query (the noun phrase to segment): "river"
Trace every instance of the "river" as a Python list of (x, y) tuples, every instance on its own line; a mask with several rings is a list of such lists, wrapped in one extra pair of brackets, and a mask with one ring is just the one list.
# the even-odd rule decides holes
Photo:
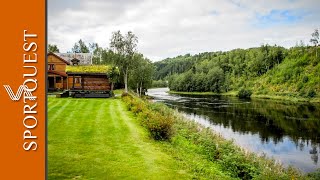
[(236, 144), (258, 154), (264, 154), (280, 162), (285, 166), (291, 165), (305, 172), (311, 172), (320, 167), (319, 157), (320, 153), (320, 104), (302, 103), (297, 103), (286, 101), (280, 101), (257, 99), (239, 99), (235, 97), (219, 96), (187, 95), (177, 95), (167, 94), (168, 88), (148, 89), (148, 95), (154, 97), (154, 101), (162, 102), (169, 106), (178, 110), (187, 117), (207, 127), (212, 128), (215, 132), (220, 133), (225, 139), (233, 139)]

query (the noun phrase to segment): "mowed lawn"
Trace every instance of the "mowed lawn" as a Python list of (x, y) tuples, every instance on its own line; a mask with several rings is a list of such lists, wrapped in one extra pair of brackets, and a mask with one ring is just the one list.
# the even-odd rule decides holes
[(138, 120), (128, 111), (121, 99), (86, 99), (58, 98), (48, 97), (48, 178), (51, 179), (188, 179), (192, 178), (192, 174), (187, 173), (183, 167), (167, 153), (162, 150), (160, 145), (149, 138), (145, 129), (139, 125)]

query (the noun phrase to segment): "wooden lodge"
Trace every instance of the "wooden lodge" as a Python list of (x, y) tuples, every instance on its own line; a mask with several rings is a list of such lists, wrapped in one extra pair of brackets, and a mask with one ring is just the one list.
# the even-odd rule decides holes
[(74, 58), (68, 61), (57, 55), (53, 53), (48, 53), (48, 90), (51, 91), (67, 90), (72, 92), (72, 96), (77, 97), (109, 97), (110, 93), (110, 83), (107, 74), (109, 68), (108, 66), (94, 65), (83, 65), (79, 64), (80, 60)]
[(68, 89), (67, 77), (66, 70), (66, 66), (69, 65), (70, 65), (70, 63), (53, 53), (48, 53), (48, 77), (48, 90), (50, 91), (63, 90)]

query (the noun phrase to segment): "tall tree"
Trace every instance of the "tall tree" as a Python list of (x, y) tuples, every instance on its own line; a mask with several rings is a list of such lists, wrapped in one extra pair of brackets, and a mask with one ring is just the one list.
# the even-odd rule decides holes
[(314, 29), (316, 30), (311, 34), (312, 38), (310, 40), (311, 43), (314, 44), (314, 45), (316, 49), (316, 59), (317, 57), (317, 47), (319, 43), (319, 33), (318, 29)]
[(136, 51), (137, 44), (138, 42), (138, 38), (130, 31), (124, 36), (121, 34), (120, 29), (119, 31), (113, 32), (110, 44), (110, 47), (117, 53), (119, 58), (115, 61), (115, 64), (119, 67), (122, 72), (124, 76), (125, 92), (128, 92), (128, 76), (129, 70), (133, 67), (134, 63), (133, 58), (134, 54)]
[(53, 44), (48, 44), (48, 49), (47, 50), (48, 52), (59, 53), (59, 49), (58, 49), (57, 45)]
[(142, 95), (142, 91), (144, 88), (148, 88), (150, 87), (152, 83), (152, 79), (155, 67), (154, 69), (154, 67), (150, 60), (144, 58), (142, 54), (135, 54), (133, 58), (134, 58), (135, 64), (131, 71), (130, 70), (130, 75), (129, 82), (131, 82), (131, 87), (135, 87), (136, 89), (136, 91), (139, 95), (140, 96)]
[(96, 43), (89, 43), (89, 47), (90, 51), (93, 55), (92, 60), (94, 65), (95, 64), (103, 64), (103, 61), (104, 55), (106, 52), (106, 50), (101, 47)]
[(84, 40), (83, 42), (81, 38), (79, 41), (75, 43), (72, 49), (72, 52), (77, 53), (88, 53), (90, 52), (88, 47), (84, 42)]
[(119, 68), (115, 66), (112, 66), (111, 71), (107, 74), (111, 83), (111, 91), (113, 95), (114, 83), (118, 82), (120, 74)]

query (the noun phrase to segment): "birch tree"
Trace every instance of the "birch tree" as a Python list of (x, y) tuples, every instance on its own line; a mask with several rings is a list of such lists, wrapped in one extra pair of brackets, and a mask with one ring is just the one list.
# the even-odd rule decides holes
[(117, 60), (115, 61), (115, 65), (117, 65), (123, 74), (124, 78), (125, 90), (126, 94), (128, 91), (128, 76), (129, 72), (133, 66), (134, 64), (133, 56), (136, 51), (137, 43), (138, 43), (138, 39), (130, 30), (124, 37), (121, 33), (119, 29), (118, 31), (112, 33), (112, 39), (111, 37), (110, 47), (119, 55)]

